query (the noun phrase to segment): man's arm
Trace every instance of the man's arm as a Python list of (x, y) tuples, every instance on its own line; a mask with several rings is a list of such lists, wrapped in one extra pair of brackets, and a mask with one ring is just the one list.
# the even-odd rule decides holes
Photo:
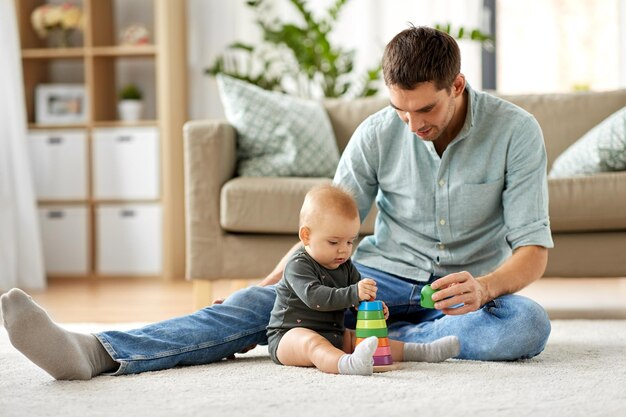
[(540, 246), (524, 246), (515, 250), (512, 256), (498, 268), (490, 274), (478, 278), (478, 281), (482, 284), (486, 291), (486, 296), (481, 305), (483, 305), (497, 297), (508, 294), (512, 294), (526, 287), (540, 278), (545, 271), (547, 265), (548, 255), (548, 249)]
[[(435, 308), (449, 315), (460, 315), (477, 310), (490, 301), (502, 295), (514, 293), (524, 288), (540, 278), (543, 274), (547, 265), (548, 249), (541, 246), (524, 246), (516, 249), (511, 257), (493, 272), (484, 276), (475, 278), (468, 272), (453, 273), (433, 282), (432, 288), (441, 290), (431, 296), (436, 303)], [(450, 308), (461, 303), (465, 304), (458, 308)]]
[[(449, 315), (458, 315), (478, 310), (485, 304), (499, 296), (516, 292), (540, 278), (544, 273), (548, 260), (547, 248), (553, 247), (549, 226), (548, 207), (548, 190), (546, 174), (547, 157), (541, 129), (535, 118), (528, 116), (521, 119), (516, 130), (512, 133), (506, 156), (506, 178), (502, 196), (503, 218), (508, 231), (506, 237), (507, 242), (513, 250), (512, 256), (491, 273), (476, 278), (467, 272), (452, 273), (432, 283), (432, 288), (441, 290), (433, 295), (436, 308)], [(463, 307), (449, 308), (463, 303)]]
[(302, 244), (301, 242), (298, 242), (286, 253), (276, 266), (258, 285), (261, 286), (266, 286), (275, 284), (279, 282), (282, 277), (287, 262), (291, 256)]

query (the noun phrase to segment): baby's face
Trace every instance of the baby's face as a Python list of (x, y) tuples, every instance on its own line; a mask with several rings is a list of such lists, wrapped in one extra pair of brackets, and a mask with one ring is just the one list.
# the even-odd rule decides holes
[(328, 269), (335, 269), (348, 260), (352, 253), (353, 249), (353, 243), (358, 236), (360, 226), (360, 222), (358, 217), (350, 219), (340, 216), (324, 216), (324, 218), (316, 222), (309, 228), (310, 232), (308, 241), (304, 243), (308, 254), (320, 264)]

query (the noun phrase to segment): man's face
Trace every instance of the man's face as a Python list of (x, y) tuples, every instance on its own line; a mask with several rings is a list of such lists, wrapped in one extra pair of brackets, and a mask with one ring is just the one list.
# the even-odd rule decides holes
[(458, 95), (456, 84), (448, 91), (444, 89), (438, 90), (432, 82), (419, 83), (413, 90), (406, 90), (394, 85), (389, 86), (390, 104), (396, 111), (398, 115), (408, 126), (411, 131), (425, 141), (435, 141), (443, 136), (446, 141), (452, 141), (451, 132), (448, 131), (458, 105), (455, 100)]

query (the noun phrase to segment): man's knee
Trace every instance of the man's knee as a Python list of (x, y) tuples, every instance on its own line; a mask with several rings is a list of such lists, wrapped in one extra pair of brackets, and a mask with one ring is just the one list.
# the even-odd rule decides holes
[(520, 359), (527, 359), (538, 355), (544, 350), (551, 332), (551, 324), (547, 313), (543, 307), (534, 301), (528, 298), (520, 296), (516, 296), (519, 300), (519, 314), (525, 315), (526, 319), (524, 322), (525, 329), (522, 334), (526, 334), (526, 340), (527, 352), (520, 355)]
[(250, 286), (250, 287), (240, 290), (232, 294), (225, 299), (224, 304), (236, 305), (240, 307), (245, 307), (271, 310), (275, 301), (275, 291), (273, 286), (264, 287), (256, 286)]
[(515, 295), (508, 295), (494, 300), (495, 310), (491, 310), (490, 305), (486, 307), (489, 311), (505, 323), (499, 336), (495, 341), (494, 351), (499, 357), (494, 360), (511, 360), (532, 358), (543, 351), (547, 343), (551, 330), (550, 320), (545, 310), (536, 302), (528, 298)]

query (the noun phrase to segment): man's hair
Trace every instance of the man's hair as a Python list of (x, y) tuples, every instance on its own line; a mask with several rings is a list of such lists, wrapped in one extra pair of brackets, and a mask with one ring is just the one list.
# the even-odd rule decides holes
[(387, 86), (397, 86), (406, 90), (414, 89), (418, 83), (433, 82), (436, 88), (450, 90), (454, 80), (460, 72), (461, 59), (458, 44), (449, 34), (429, 27), (416, 27), (412, 26), (396, 35), (387, 45), (384, 52), (382, 65), (384, 80)]
[(340, 186), (332, 184), (326, 184), (313, 187), (306, 195), (300, 213), (300, 226), (309, 225), (315, 222), (316, 219), (325, 214), (329, 214), (341, 216), (349, 219), (353, 219), (359, 216), (358, 206), (354, 198), (350, 192)]

